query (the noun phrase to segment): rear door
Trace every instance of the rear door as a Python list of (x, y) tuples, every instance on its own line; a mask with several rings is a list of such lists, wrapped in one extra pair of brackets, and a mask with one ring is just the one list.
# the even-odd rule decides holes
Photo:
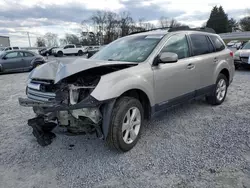
[(214, 53), (215, 50), (211, 42), (208, 37), (204, 34), (190, 34), (189, 37), (190, 42), (192, 50), (192, 56), (196, 63), (196, 71), (198, 72), (199, 76), (197, 81), (197, 86), (196, 90), (198, 90), (198, 91), (197, 95), (201, 95), (206, 93), (211, 90), (214, 81), (213, 77), (216, 63), (217, 59)]
[(25, 66), (25, 62), (23, 60), (23, 53), (21, 52), (13, 51), (9, 51), (11, 52), (7, 52), (7, 53), (4, 57), (2, 65), (4, 70), (7, 71), (13, 71), (22, 70)]
[(31, 53), (27, 52), (23, 52), (24, 58), (23, 58), (25, 62), (25, 68), (28, 68), (32, 67), (31, 62), (34, 58), (34, 55)]

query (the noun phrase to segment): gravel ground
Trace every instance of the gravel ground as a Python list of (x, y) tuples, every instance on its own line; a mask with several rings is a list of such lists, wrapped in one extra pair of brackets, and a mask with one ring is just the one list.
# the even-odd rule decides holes
[(246, 188), (250, 187), (250, 96), (250, 71), (243, 70), (236, 72), (234, 81), (229, 89), (227, 98), (221, 106), (211, 106), (201, 100), (177, 107), (169, 111), (163, 113), (156, 119), (146, 123), (140, 140), (134, 149), (124, 154), (109, 150), (103, 141), (98, 139), (94, 135), (76, 136), (65, 136), (62, 130), (56, 128), (57, 137), (52, 144), (44, 148), (38, 145), (32, 134), (31, 128), (27, 126), (27, 120), (33, 117), (32, 109), (20, 107), (17, 101), (18, 97), (25, 96), (25, 81), (28, 73), (10, 74), (0, 76), (0, 167), (0, 188), (11, 188), (16, 187), (20, 188), (77, 187), (203, 187), (229, 187)]

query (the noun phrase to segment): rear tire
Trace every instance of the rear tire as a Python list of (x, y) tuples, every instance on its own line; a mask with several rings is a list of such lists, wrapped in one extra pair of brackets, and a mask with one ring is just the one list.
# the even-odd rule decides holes
[(78, 51), (78, 56), (82, 56), (83, 55), (83, 51), (81, 50)]
[(131, 97), (121, 97), (116, 103), (112, 113), (111, 120), (110, 128), (107, 140), (110, 147), (115, 148), (120, 151), (126, 152), (127, 151), (131, 150), (136, 144), (140, 136), (141, 130), (142, 129), (144, 116), (143, 108), (139, 100), (136, 99)]
[(229, 82), (227, 78), (224, 74), (219, 74), (219, 75), (216, 82), (216, 86), (213, 90), (211, 95), (206, 97), (207, 102), (210, 104), (215, 105), (219, 105), (223, 103), (226, 97), (228, 85), (229, 85)]
[(60, 52), (57, 52), (57, 57), (62, 57), (63, 56), (63, 52), (62, 51), (58, 51)]

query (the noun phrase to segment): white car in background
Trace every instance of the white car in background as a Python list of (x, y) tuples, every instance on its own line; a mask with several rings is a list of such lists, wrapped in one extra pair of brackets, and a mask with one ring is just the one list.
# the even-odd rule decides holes
[(6, 48), (2, 48), (0, 51), (0, 55), (1, 54), (6, 51), (15, 50), (20, 50), (20, 48), (18, 47), (4, 47)]
[(239, 43), (239, 41), (237, 40), (233, 40), (227, 43), (227, 47), (232, 47), (237, 43)]
[(80, 56), (84, 55), (87, 51), (87, 47), (84, 47), (80, 45), (69, 44), (67, 45), (62, 48), (57, 48), (53, 50), (53, 52), (54, 56), (58, 57), (62, 57), (64, 55), (76, 55)]

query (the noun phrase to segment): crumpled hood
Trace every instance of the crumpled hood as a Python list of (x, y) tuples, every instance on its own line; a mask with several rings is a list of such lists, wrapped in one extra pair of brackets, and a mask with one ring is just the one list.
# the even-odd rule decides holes
[(65, 78), (80, 72), (93, 68), (102, 66), (121, 65), (130, 65), (128, 64), (135, 65), (139, 63), (128, 62), (112, 61), (107, 61), (91, 59), (85, 59), (79, 58), (72, 62), (66, 63), (62, 63), (59, 61), (55, 60), (44, 64), (34, 69), (30, 74), (29, 78), (34, 79), (53, 80), (55, 84), (56, 83)]
[(249, 57), (250, 55), (250, 49), (242, 49), (237, 51), (234, 53), (238, 55), (238, 53), (240, 57)]

